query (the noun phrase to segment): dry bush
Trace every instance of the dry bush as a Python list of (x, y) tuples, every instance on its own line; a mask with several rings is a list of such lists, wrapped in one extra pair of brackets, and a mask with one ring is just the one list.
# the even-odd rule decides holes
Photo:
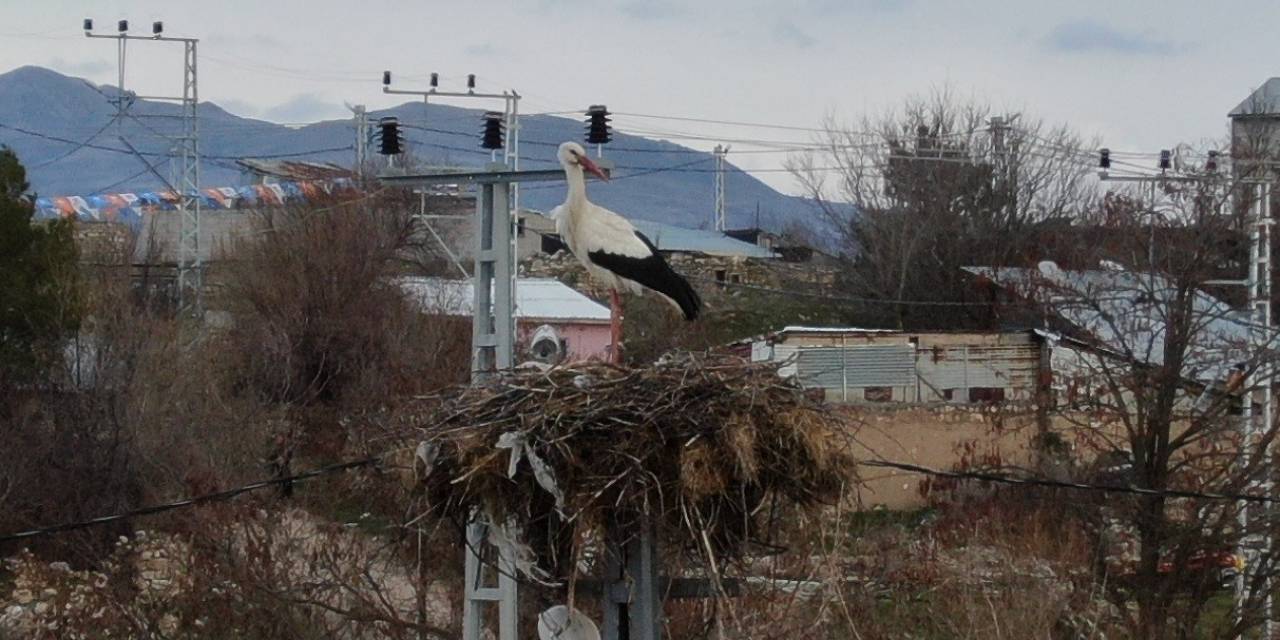
[(10, 559), (7, 568), (13, 576), (11, 588), (0, 590), (0, 638), (7, 633), (26, 638), (74, 640), (104, 638), (279, 639), (410, 640), (457, 637), (453, 603), (447, 583), (433, 578), (420, 579), (414, 564), (392, 536), (373, 535), (339, 524), (327, 523), (299, 509), (269, 513), (252, 505), (209, 508), (188, 515), (180, 533), (141, 532), (120, 538), (98, 571), (76, 571), (62, 563), (47, 563), (26, 552)]
[(1089, 570), (1088, 546), (1080, 535), (1060, 527), (1060, 519), (1050, 509), (1028, 509), (1023, 505), (1011, 505), (993, 518), (974, 519), (962, 513), (936, 515), (927, 520), (834, 510), (821, 514), (788, 513), (780, 515), (777, 542), (786, 552), (733, 566), (727, 576), (741, 581), (739, 597), (667, 602), (668, 636), (682, 638), (732, 638), (744, 640), (823, 638), (898, 639), (903, 638), (1046, 639), (1125, 637), (1119, 612), (1107, 603)]
[[(5, 395), (0, 401), (0, 436), (8, 445), (0, 448), (0, 495), (10, 488), (0, 515), (0, 531), (9, 532), (51, 524), (88, 519), (133, 508), (142, 504), (241, 482), (247, 477), (260, 475), (254, 432), (261, 413), (256, 404), (240, 402), (224, 393), (224, 380), (232, 376), (214, 342), (194, 338), (193, 328), (170, 316), (156, 314), (134, 296), (126, 253), (119, 263), (98, 264), (85, 272), (85, 318), (66, 351), (65, 369), (49, 372), (50, 386)], [(122, 529), (108, 526), (34, 541), (33, 549), (48, 559), (66, 559), (78, 565), (92, 566)], [(16, 545), (0, 545), (0, 554), (16, 551)]]
[(286, 468), (294, 452), (329, 458), (346, 455), (349, 435), (339, 422), (343, 415), (386, 402), (390, 397), (421, 392), (465, 380), (469, 369), (469, 333), (466, 321), (423, 315), (396, 284), (414, 240), (413, 222), (407, 210), (392, 203), (344, 203), (320, 210), (282, 209), (262, 211), (256, 230), (239, 238), (228, 250), (223, 300), (234, 319), (223, 343), (238, 372), (237, 393), (283, 410), (289, 418), (275, 436), (277, 441), (269, 455)]

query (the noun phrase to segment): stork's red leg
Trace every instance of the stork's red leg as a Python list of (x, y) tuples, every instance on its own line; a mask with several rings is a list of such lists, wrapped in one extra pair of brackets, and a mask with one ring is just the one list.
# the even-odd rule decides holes
[(610, 293), (611, 311), (611, 334), (610, 361), (615, 364), (622, 364), (621, 344), (622, 340), (622, 330), (623, 312), (621, 299), (617, 290), (613, 288)]

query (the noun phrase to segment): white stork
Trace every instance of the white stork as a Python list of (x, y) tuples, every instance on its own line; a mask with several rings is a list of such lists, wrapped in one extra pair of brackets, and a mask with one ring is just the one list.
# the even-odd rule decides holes
[(694, 320), (699, 314), (701, 301), (696, 291), (666, 263), (653, 243), (620, 215), (590, 202), (586, 197), (584, 170), (606, 181), (608, 177), (587, 155), (585, 149), (576, 142), (565, 142), (558, 147), (558, 158), (566, 172), (568, 190), (565, 202), (552, 211), (558, 234), (591, 275), (611, 290), (611, 356), (614, 362), (620, 362), (620, 350), (622, 307), (619, 291), (624, 290), (639, 294), (646, 289), (654, 291), (680, 311), (686, 320)]

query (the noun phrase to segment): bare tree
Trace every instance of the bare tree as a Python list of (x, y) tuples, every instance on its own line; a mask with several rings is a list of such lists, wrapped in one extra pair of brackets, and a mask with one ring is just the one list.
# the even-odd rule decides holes
[[(1229, 304), (1205, 293), (1227, 257), (1220, 245), (1204, 239), (1229, 236), (1244, 225), (1228, 200), (1238, 184), (1212, 174), (1162, 185), (1158, 201), (1128, 207), (1136, 198), (1109, 198), (1091, 222), (1108, 232), (1112, 247), (1132, 265), (1073, 272), (1049, 265), (1016, 276), (1026, 298), (1039, 301), (1070, 327), (1062, 342), (1078, 345), (1055, 356), (1056, 422), (1083, 453), (1086, 477), (1096, 483), (1125, 485), (1161, 492), (1179, 490), (1220, 493), (1260, 492), (1268, 478), (1270, 446), (1276, 435), (1276, 422), (1264, 423), (1256, 413), (1262, 394), (1272, 392), (1278, 352), (1275, 336)], [(1270, 511), (1227, 501), (1181, 499), (1159, 493), (1127, 497), (1102, 497), (1072, 501), (1095, 536), (1098, 578), (1121, 611), (1130, 612), (1129, 626), (1135, 638), (1195, 638), (1209, 602), (1222, 588), (1223, 570), (1230, 570), (1238, 546), (1252, 547), (1234, 623), (1219, 629), (1220, 637), (1234, 637), (1269, 617), (1264, 604), (1275, 589), (1276, 562), (1271, 550), (1252, 543), (1276, 526)]]
[[(838, 232), (840, 248), (849, 262), (848, 285), (859, 293), (890, 300), (953, 300), (965, 293), (960, 268), (971, 264), (1010, 264), (1034, 244), (1038, 224), (1071, 217), (1091, 201), (1094, 189), (1083, 153), (1084, 141), (1066, 126), (1053, 127), (1028, 117), (1001, 118), (987, 105), (959, 100), (949, 90), (938, 90), (925, 97), (910, 98), (898, 109), (878, 119), (864, 118), (855, 130), (830, 120), (818, 142), (820, 150), (790, 158), (789, 167), (828, 224)], [(897, 305), (893, 320), (900, 328), (911, 323), (909, 305)]]

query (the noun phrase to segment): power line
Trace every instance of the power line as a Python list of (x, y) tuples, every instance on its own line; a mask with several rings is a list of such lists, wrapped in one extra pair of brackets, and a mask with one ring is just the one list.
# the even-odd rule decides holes
[(822, 128), (740, 121), (732, 121), (692, 117), (646, 114), (631, 112), (616, 112), (612, 115), (640, 118), (677, 121), (736, 126), (812, 132), (824, 132), (827, 130)]
[(43, 527), (0, 536), (0, 543), (26, 539), (98, 526), (130, 518), (151, 515), (212, 502), (231, 499), (246, 493), (277, 485), (303, 481), (326, 475), (377, 464), (381, 460), (381, 456), (373, 456), (362, 459), (329, 465), (291, 476), (258, 481), (231, 489), (189, 497), (171, 502), (154, 505), (120, 513), (97, 517), (92, 519)]
[[(34, 137), (77, 146), (81, 148), (90, 148), (133, 156), (135, 155), (131, 150), (79, 141), (11, 125), (0, 123), (0, 129), (6, 129)], [(247, 153), (235, 155), (202, 155), (202, 159), (235, 160), (243, 158), (275, 158), (294, 157), (326, 153), (348, 151), (354, 148), (351, 144), (340, 147), (333, 147), (293, 152), (288, 152), (268, 154), (255, 154)], [(140, 151), (138, 155), (153, 157), (169, 158), (171, 154), (165, 153)]]
[(1140, 487), (1113, 485), (1100, 485), (1056, 480), (1037, 477), (1016, 477), (992, 473), (972, 471), (946, 471), (914, 464), (884, 460), (871, 460), (857, 463), (866, 466), (892, 468), (919, 474), (963, 480), (978, 480), (1018, 486), (1033, 486), (1159, 497), (1186, 498), (1222, 501), (1268, 503), (1280, 503), (1280, 498), (1257, 494), (1232, 494), (1170, 489), (1152, 489)]
[(785, 289), (742, 283), (726, 282), (703, 276), (694, 276), (690, 275), (686, 278), (734, 288), (759, 291), (776, 294), (837, 302), (843, 302), (863, 304), (877, 304), (911, 306), (977, 307), (1004, 306), (1015, 306), (1011, 303), (1003, 302), (977, 301), (931, 301), (873, 298), (835, 295), (811, 292), (793, 289)]
[[(1022, 487), (1043, 487), (1160, 497), (1260, 503), (1280, 503), (1280, 498), (1250, 493), (1225, 493), (1169, 489), (1153, 489), (1133, 486), (1092, 484), (1057, 480), (1039, 477), (1018, 477), (979, 471), (947, 471), (910, 463), (880, 459), (863, 461), (857, 463), (866, 466), (896, 469), (918, 474), (961, 480), (976, 480)], [(383, 456), (372, 456), (367, 458), (328, 465), (290, 476), (257, 481), (231, 489), (188, 497), (183, 499), (86, 520), (47, 526), (0, 536), (0, 543), (29, 539), (94, 527), (131, 518), (152, 515), (218, 501), (229, 500), (244, 494), (277, 485), (304, 481), (327, 475), (378, 464)]]
[(85, 148), (117, 121), (118, 117), (112, 116), (104, 125), (98, 129), (81, 143), (73, 147), (62, 154), (53, 158), (37, 164), (29, 168), (32, 170), (39, 169), (60, 161)]

